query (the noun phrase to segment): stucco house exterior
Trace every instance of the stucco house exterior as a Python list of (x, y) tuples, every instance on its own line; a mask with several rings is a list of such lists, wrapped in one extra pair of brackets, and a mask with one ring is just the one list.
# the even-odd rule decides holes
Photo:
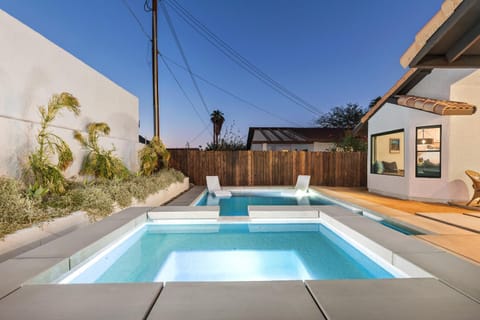
[(250, 127), (247, 140), (247, 149), (255, 151), (330, 151), (337, 143), (341, 142), (345, 135), (345, 130), (340, 128), (325, 128), (313, 127), (307, 128), (285, 127)]
[(480, 171), (480, 87), (480, 1), (456, 1), (445, 1), (440, 11), (418, 34), (415, 41), (401, 59), (402, 65), (412, 67), (406, 73), (363, 118), (354, 131), (358, 132), (368, 127), (369, 147), (369, 167), (367, 183), (369, 191), (400, 198), (442, 202), (466, 202), (472, 196), (471, 180), (464, 174), (467, 169)]
[(71, 148), (74, 156), (74, 162), (66, 173), (67, 177), (78, 175), (85, 151), (73, 137), (74, 129), (85, 133), (86, 125), (92, 122), (107, 122), (111, 129), (110, 136), (100, 140), (105, 147), (111, 149), (113, 143), (117, 154), (131, 170), (137, 167), (138, 133), (138, 98), (130, 93), (71, 54), (53, 43), (37, 32), (0, 9), (0, 147), (0, 175), (16, 177), (20, 176), (28, 155), (36, 146), (36, 135), (39, 129), (40, 117), (38, 107), (47, 104), (51, 96), (63, 92), (70, 92), (80, 101), (81, 113), (77, 118), (68, 112), (58, 115), (50, 129), (65, 140)]

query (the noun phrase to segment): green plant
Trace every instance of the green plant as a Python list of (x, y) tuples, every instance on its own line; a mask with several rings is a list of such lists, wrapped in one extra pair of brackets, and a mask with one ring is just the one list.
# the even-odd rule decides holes
[(355, 137), (350, 134), (349, 134), (345, 136), (341, 143), (337, 143), (333, 151), (337, 151), (337, 150), (346, 152), (367, 151), (368, 147), (368, 145), (366, 141), (360, 138)]
[(91, 175), (98, 178), (111, 179), (125, 179), (129, 174), (128, 170), (119, 158), (114, 155), (115, 148), (108, 150), (101, 148), (98, 143), (99, 135), (108, 136), (110, 132), (110, 127), (105, 123), (90, 123), (87, 127), (87, 137), (82, 136), (81, 132), (75, 131), (74, 138), (81, 143), (82, 146), (88, 150), (88, 153), (83, 162), (80, 174), (85, 175)]
[[(72, 112), (78, 116), (80, 112), (80, 108), (78, 100), (71, 94), (64, 92), (52, 96), (47, 106), (40, 106), (39, 109), (41, 117), (41, 128), (37, 136), (37, 140), (38, 146), (35, 150), (29, 157), (27, 174), (28, 180), (33, 180), (32, 186), (33, 192), (41, 188), (47, 192), (60, 193), (64, 193), (66, 182), (62, 172), (70, 166), (73, 160), (73, 155), (67, 143), (57, 135), (49, 131), (49, 126), (61, 110), (65, 109)], [(57, 155), (57, 163), (53, 163), (52, 158)]]
[(93, 220), (108, 215), (113, 211), (115, 203), (121, 207), (130, 206), (133, 197), (141, 201), (145, 200), (148, 196), (168, 187), (172, 183), (183, 181), (184, 176), (181, 172), (171, 169), (164, 169), (150, 176), (131, 176), (124, 180), (93, 180), (87, 183), (71, 182), (66, 186), (66, 192), (62, 194), (50, 193), (43, 197), (31, 195), (32, 189), (26, 189), (21, 182), (8, 178), (0, 177), (0, 238), (7, 234), (30, 225), (66, 215), (77, 210), (86, 211)]
[(235, 122), (231, 122), (233, 123), (225, 130), (223, 135), (220, 139), (217, 144), (211, 143), (207, 143), (205, 150), (208, 151), (229, 151), (242, 150), (246, 150), (246, 144), (243, 137), (242, 138), (238, 130), (236, 133), (234, 132)]
[(9, 233), (21, 228), (29, 225), (34, 222), (40, 213), (35, 206), (36, 202), (25, 196), (25, 191), (23, 185), (18, 181), (8, 178), (0, 177), (0, 238)]
[(168, 164), (170, 159), (170, 154), (163, 143), (159, 137), (155, 136), (146, 146), (139, 151), (140, 165), (140, 174), (145, 176), (149, 176), (163, 168), (168, 168)]

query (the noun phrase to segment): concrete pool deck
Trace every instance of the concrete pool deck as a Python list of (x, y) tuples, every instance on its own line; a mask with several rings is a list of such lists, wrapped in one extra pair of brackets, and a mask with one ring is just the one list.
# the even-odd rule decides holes
[[(445, 204), (418, 202), (420, 201), (404, 200), (369, 193), (365, 189), (355, 188), (327, 187), (311, 187), (316, 191), (330, 198), (347, 203), (363, 211), (367, 211), (383, 217), (387, 217), (391, 221), (406, 225), (423, 231), (427, 234), (415, 236), (427, 242), (428, 242), (476, 262), (480, 264), (480, 234), (477, 232), (480, 219), (477, 218), (478, 212)], [(429, 216), (434, 218), (426, 218)]]
[[(42, 284), (69, 270), (87, 256), (147, 219), (148, 207), (132, 207), (92, 225), (80, 229), (0, 264), (0, 319), (183, 319), (187, 318), (206, 319), (415, 319), (477, 319), (480, 312), (480, 266), (413, 237), (400, 234), (366, 218), (332, 206), (325, 206), (318, 215), (354, 234), (366, 235), (370, 240), (372, 247), (379, 246), (391, 261), (395, 264), (409, 268), (414, 264), (435, 277), (423, 278), (373, 280), (334, 280), (304, 281), (185, 283), (83, 284), (68, 285)], [(56, 270), (44, 271), (54, 266)], [(220, 217), (219, 222), (227, 218)]]
[[(426, 235), (419, 235), (418, 238), (476, 262), (480, 264), (480, 234), (468, 227), (468, 219), (471, 219), (472, 226), (478, 225), (480, 214), (473, 210), (468, 210), (446, 204), (430, 203), (392, 198), (370, 193), (362, 188), (323, 187), (314, 186), (310, 187), (321, 194), (333, 199), (353, 206), (362, 211), (368, 211), (396, 223), (422, 231)], [(205, 186), (196, 186), (166, 205), (169, 206), (188, 206), (205, 191)], [(456, 214), (467, 228), (461, 227), (440, 221), (426, 218), (420, 215), (425, 212), (443, 214)]]

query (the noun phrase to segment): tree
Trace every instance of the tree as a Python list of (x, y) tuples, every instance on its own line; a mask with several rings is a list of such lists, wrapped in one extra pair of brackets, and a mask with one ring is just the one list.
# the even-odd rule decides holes
[(80, 174), (84, 174), (106, 179), (116, 179), (114, 178), (123, 179), (129, 176), (128, 170), (119, 158), (112, 154), (116, 149), (106, 150), (101, 147), (98, 142), (100, 135), (108, 136), (110, 132), (110, 127), (105, 123), (94, 123), (89, 124), (87, 127), (87, 137), (82, 136), (81, 132), (75, 131), (74, 133), (74, 137), (84, 148), (88, 150), (88, 153), (84, 160)]
[[(65, 92), (53, 95), (49, 101), (47, 107), (41, 106), (39, 108), (41, 119), (41, 128), (37, 136), (37, 140), (38, 146), (35, 150), (29, 157), (29, 172), (33, 179), (34, 185), (30, 188), (34, 191), (43, 189), (46, 192), (61, 193), (65, 193), (66, 181), (61, 172), (68, 168), (73, 161), (73, 154), (67, 143), (57, 135), (49, 131), (49, 126), (60, 111), (65, 110), (72, 111), (77, 117), (80, 112), (80, 106), (78, 101), (74, 96), (69, 93)], [(54, 156), (59, 157), (56, 164), (51, 161)]]
[(363, 151), (367, 151), (368, 147), (367, 142), (361, 138), (357, 138), (351, 135), (352, 134), (347, 134), (342, 141), (342, 142), (336, 144), (334, 150), (337, 151), (350, 152)]
[(337, 128), (352, 129), (358, 124), (365, 113), (365, 111), (362, 107), (357, 104), (348, 103), (346, 106), (339, 106), (332, 108), (329, 112), (322, 115), (315, 121), (320, 127), (329, 128)]
[(220, 139), (217, 144), (207, 143), (205, 150), (208, 151), (229, 151), (242, 150), (246, 150), (246, 145), (245, 140), (240, 134), (238, 130), (236, 134), (234, 131), (235, 123), (233, 122), (225, 131), (223, 135)]
[(217, 145), (219, 143), (219, 139), (218, 139), (221, 132), (222, 127), (225, 120), (224, 115), (221, 111), (217, 109), (212, 112), (210, 116), (210, 119), (213, 124), (213, 145)]
[(377, 97), (371, 100), (368, 107), (369, 109), (376, 105), (378, 101), (380, 101), (382, 97), (380, 96)]

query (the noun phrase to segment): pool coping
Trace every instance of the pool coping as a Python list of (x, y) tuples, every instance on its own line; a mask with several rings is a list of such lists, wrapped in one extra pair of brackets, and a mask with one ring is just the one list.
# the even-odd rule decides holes
[[(2, 300), (21, 292), (23, 288), (54, 279), (58, 275), (73, 268), (83, 259), (127, 231), (147, 221), (147, 215), (151, 207), (131, 207), (105, 219), (97, 223), (73, 232), (42, 246), (0, 264), (0, 314), (2, 309)], [(374, 248), (379, 246), (387, 249), (382, 252), (396, 265), (408, 268), (419, 268), (434, 276), (441, 283), (470, 300), (480, 304), (480, 269), (479, 265), (456, 256), (444, 250), (427, 244), (420, 240), (400, 234), (364, 217), (355, 214), (346, 209), (333, 206), (315, 206), (319, 211), (319, 216), (341, 232), (350, 232), (355, 237), (367, 235), (372, 242), (368, 245)], [(223, 217), (215, 220), (219, 222), (230, 221), (252, 221), (252, 219), (227, 219)], [(110, 284), (111, 287), (122, 287), (122, 284)], [(410, 278), (411, 283), (422, 279)], [(369, 280), (380, 283), (388, 280)], [(46, 273), (52, 266), (56, 268)], [(349, 280), (337, 280), (341, 283)]]

